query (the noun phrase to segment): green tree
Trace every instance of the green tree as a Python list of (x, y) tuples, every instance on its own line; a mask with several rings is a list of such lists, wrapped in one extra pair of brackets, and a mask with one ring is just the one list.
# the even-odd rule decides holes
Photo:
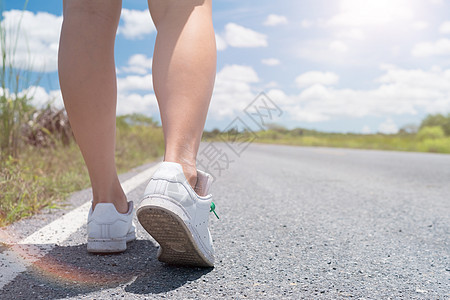
[(268, 130), (271, 130), (278, 133), (285, 134), (289, 132), (289, 130), (285, 127), (279, 124), (275, 123), (269, 123), (271, 124), (267, 124), (266, 126)]
[(447, 136), (450, 136), (450, 113), (448, 113), (446, 117), (447, 120), (446, 123), (441, 126), (442, 127), (444, 131)]
[(158, 127), (159, 123), (158, 121), (153, 120), (153, 118), (140, 113), (132, 113), (134, 114), (129, 114), (123, 115), (116, 117), (116, 124), (118, 128), (126, 128), (134, 126), (141, 126)]
[(421, 130), (417, 133), (417, 137), (419, 140), (432, 139), (436, 139), (445, 137), (445, 135), (444, 131), (441, 126), (427, 126), (420, 129)]
[(445, 134), (445, 135), (450, 136), (450, 113), (445, 116), (442, 114), (438, 114), (428, 115), (422, 122), (420, 126), (420, 129), (427, 127), (440, 126), (443, 130)]
[(399, 131), (399, 134), (416, 134), (418, 131), (419, 130), (419, 126), (415, 124), (411, 123), (412, 124), (407, 124), (401, 127)]

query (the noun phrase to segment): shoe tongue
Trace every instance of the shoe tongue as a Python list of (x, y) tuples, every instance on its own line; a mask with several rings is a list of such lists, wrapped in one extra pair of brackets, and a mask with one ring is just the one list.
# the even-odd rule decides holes
[(197, 171), (197, 181), (194, 189), (196, 193), (200, 196), (204, 196), (208, 195), (210, 187), (211, 187), (213, 181), (213, 177), (209, 174), (205, 172), (198, 170)]

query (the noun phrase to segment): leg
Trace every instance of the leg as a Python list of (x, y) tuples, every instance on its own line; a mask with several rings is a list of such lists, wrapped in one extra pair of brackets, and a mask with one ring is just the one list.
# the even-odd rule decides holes
[(121, 0), (64, 0), (64, 18), (61, 35), (59, 51), (59, 72), (60, 84), (64, 102), (76, 140), (79, 146), (87, 166), (93, 190), (93, 204), (113, 202), (118, 212), (125, 213), (128, 209), (125, 195), (120, 185), (117, 175), (114, 156), (115, 146), (116, 86), (116, 79), (114, 59), (114, 42), (121, 11)]
[(160, 110), (165, 140), (165, 153), (164, 160), (180, 163), (190, 184), (194, 187), (197, 179), (196, 158), (203, 130), (214, 84), (216, 68), (216, 48), (211, 9), (212, 0), (148, 0), (152, 18), (158, 31), (156, 41), (153, 59), (153, 83)]

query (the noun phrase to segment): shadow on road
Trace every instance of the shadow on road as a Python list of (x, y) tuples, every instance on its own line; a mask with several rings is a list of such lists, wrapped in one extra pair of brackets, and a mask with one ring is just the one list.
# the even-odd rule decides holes
[[(213, 269), (187, 268), (168, 266), (160, 262), (156, 258), (158, 248), (151, 240), (137, 240), (129, 244), (126, 252), (113, 255), (97, 255), (89, 254), (86, 250), (86, 245), (68, 246), (57, 246), (27, 269), (27, 271), (20, 274), (12, 281), (7, 284), (0, 292), (2, 299), (30, 299), (34, 298), (53, 299), (67, 297), (74, 297), (105, 289), (112, 289), (110, 296), (114, 296), (114, 293), (123, 293), (122, 289), (130, 293), (141, 294), (156, 294), (171, 291), (210, 272)], [(41, 247), (38, 245), (29, 245), (29, 247)], [(114, 288), (120, 288), (116, 292)]]
[(125, 291), (129, 293), (140, 294), (155, 294), (164, 293), (175, 289), (185, 284), (190, 281), (193, 281), (210, 272), (214, 268), (187, 268), (170, 266), (159, 264), (159, 266), (155, 266), (156, 269), (150, 270), (146, 273), (140, 274), (133, 283), (125, 287)]

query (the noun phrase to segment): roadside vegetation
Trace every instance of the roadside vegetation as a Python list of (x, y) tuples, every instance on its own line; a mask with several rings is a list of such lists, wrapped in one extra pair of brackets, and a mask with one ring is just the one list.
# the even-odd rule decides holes
[[(37, 110), (35, 120), (44, 115), (49, 118), (53, 117), (59, 119), (40, 119), (41, 123), (34, 121), (34, 130), (23, 130), (18, 149), (15, 149), (15, 155), (2, 156), (0, 163), (0, 226), (4, 226), (24, 217), (30, 216), (46, 208), (57, 208), (64, 205), (64, 201), (72, 192), (86, 188), (90, 186), (88, 174), (78, 147), (74, 141), (66, 115), (61, 111), (56, 111), (49, 108), (42, 111)], [(164, 144), (162, 129), (150, 118), (140, 115), (127, 115), (117, 117), (117, 133), (116, 160), (119, 173), (128, 171), (132, 168), (154, 160), (163, 154)], [(46, 126), (59, 122), (65, 124), (58, 133)], [(64, 122), (59, 118), (64, 117)]]
[[(21, 19), (16, 26), (6, 29), (3, 20), (3, 15), (0, 7), (0, 176), (0, 227), (36, 213), (45, 208), (54, 208), (64, 205), (64, 199), (72, 192), (89, 187), (89, 177), (81, 155), (73, 136), (68, 118), (64, 110), (58, 110), (50, 106), (44, 107), (34, 107), (32, 103), (34, 92), (34, 87), (38, 85), (42, 76), (37, 72), (30, 71), (33, 66), (26, 64), (18, 64), (15, 59), (16, 48), (19, 37)], [(116, 159), (118, 171), (125, 172), (144, 163), (149, 162), (162, 155), (164, 146), (162, 129), (154, 120), (143, 115), (135, 114), (117, 117), (117, 134)]]
[[(329, 133), (301, 128), (297, 128), (289, 130), (280, 125), (274, 124), (269, 125), (267, 130), (255, 132), (257, 137), (253, 142), (277, 144), (308, 146), (335, 147), (385, 150), (408, 151), (442, 153), (450, 153), (450, 115), (434, 114), (426, 117), (419, 126), (413, 125), (407, 125), (400, 129), (397, 134), (381, 134), (383, 133), (369, 134), (339, 133)], [(220, 141), (223, 136), (227, 136), (224, 140), (228, 141), (237, 132), (222, 132), (217, 129), (203, 133), (206, 141)], [(243, 132), (239, 138), (245, 141), (245, 135), (249, 136), (252, 134)]]

